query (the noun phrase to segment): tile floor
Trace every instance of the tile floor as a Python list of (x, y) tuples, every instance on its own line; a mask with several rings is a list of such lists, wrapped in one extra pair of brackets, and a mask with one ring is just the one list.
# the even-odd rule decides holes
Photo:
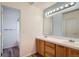
[(3, 49), (3, 53), (2, 57), (19, 57), (19, 47), (18, 46), (14, 46), (14, 47)]

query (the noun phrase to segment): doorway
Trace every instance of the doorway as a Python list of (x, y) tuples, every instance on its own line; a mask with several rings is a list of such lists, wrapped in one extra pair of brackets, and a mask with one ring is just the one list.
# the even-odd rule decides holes
[(13, 8), (5, 6), (2, 5), (2, 15), (3, 13), (2, 17), (1, 21), (2, 19), (2, 29), (1, 27), (2, 31), (1, 33), (2, 35), (2, 44), (3, 42), (2, 47), (3, 50), (2, 55), (4, 57), (19, 57), (19, 51), (20, 53), (19, 48), (20, 37), (19, 39), (20, 36), (19, 31), (20, 33), (20, 26), (19, 28), (20, 22), (20, 10)]

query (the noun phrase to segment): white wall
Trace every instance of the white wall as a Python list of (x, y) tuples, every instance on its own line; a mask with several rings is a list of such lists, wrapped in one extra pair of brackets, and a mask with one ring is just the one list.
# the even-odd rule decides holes
[(21, 11), (21, 16), (20, 23), (21, 21), (20, 25), (21, 29), (20, 28), (21, 32), (21, 36), (20, 47), (20, 56), (28, 56), (34, 53), (35, 51), (35, 37), (43, 33), (43, 21), (42, 17), (43, 19), (42, 15), (42, 11), (40, 9), (33, 6), (31, 6), (26, 3), (3, 3), (3, 5), (8, 6), (14, 8), (20, 9)]

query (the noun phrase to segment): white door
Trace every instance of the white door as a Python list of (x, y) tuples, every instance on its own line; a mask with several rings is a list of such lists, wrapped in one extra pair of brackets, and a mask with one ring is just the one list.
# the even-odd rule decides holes
[(64, 15), (64, 30), (65, 36), (71, 37), (75, 37), (78, 38), (79, 36), (79, 10), (78, 10), (65, 14)]

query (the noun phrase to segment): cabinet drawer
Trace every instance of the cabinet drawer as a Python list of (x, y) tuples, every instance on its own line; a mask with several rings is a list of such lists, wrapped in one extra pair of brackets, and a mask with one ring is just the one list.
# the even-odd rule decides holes
[(45, 52), (45, 57), (55, 57), (55, 55), (51, 55), (50, 53)]
[(44, 56), (44, 41), (39, 39), (36, 39), (36, 49), (37, 53), (43, 56)]
[(55, 48), (55, 44), (47, 42), (45, 42), (45, 46), (46, 45), (52, 48)]
[(55, 56), (55, 49), (52, 48), (48, 46), (45, 46), (45, 52), (50, 54), (51, 55)]

